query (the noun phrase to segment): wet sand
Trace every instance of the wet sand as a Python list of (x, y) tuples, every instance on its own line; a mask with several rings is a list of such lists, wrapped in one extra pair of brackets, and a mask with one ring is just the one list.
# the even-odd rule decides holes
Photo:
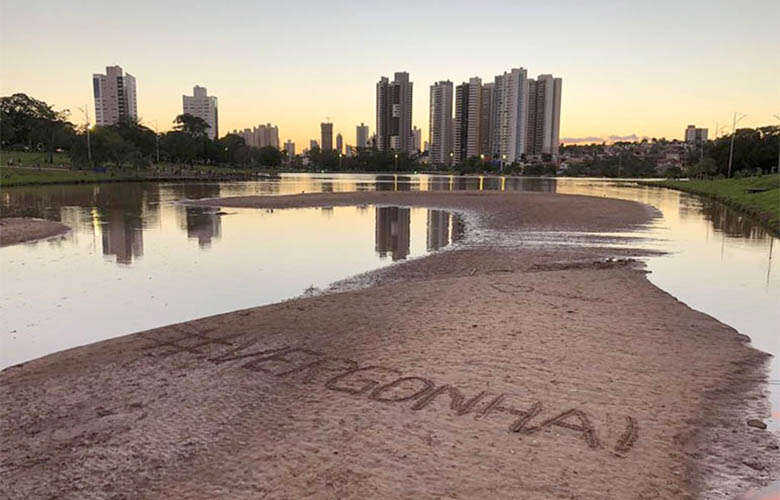
[[(392, 266), (335, 285), (329, 293), (168, 326), (50, 355), (0, 372), (0, 479), (12, 497), (62, 496), (235, 498), (362, 497), (644, 498), (724, 498), (768, 482), (778, 458), (777, 443), (768, 431), (746, 425), (746, 419), (766, 417), (768, 408), (764, 392), (766, 355), (750, 347), (745, 336), (680, 302), (648, 282), (640, 264), (629, 258), (642, 252), (591, 247), (524, 247), (473, 240), (469, 246)], [(354, 193), (224, 199), (200, 202), (211, 206), (276, 208), (380, 203), (455, 209), (467, 215), (470, 231), (510, 232), (516, 230), (616, 231), (636, 228), (654, 216), (649, 207), (633, 202), (554, 194)]]
[(70, 230), (69, 226), (56, 222), (42, 219), (30, 218), (0, 218), (0, 247), (47, 238), (63, 234)]

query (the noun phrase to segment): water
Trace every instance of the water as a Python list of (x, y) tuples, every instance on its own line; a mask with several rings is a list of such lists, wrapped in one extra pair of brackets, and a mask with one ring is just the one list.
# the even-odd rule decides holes
[[(226, 209), (227, 214), (176, 204), (177, 200), (246, 195), (379, 190), (478, 190), (541, 191), (602, 196), (640, 201), (658, 208), (664, 214), (644, 231), (621, 235), (622, 244), (666, 251), (667, 255), (646, 259), (651, 281), (681, 300), (750, 336), (755, 347), (774, 354), (780, 353), (780, 273), (776, 261), (780, 243), (750, 219), (720, 205), (680, 192), (610, 180), (351, 174), (288, 174), (277, 180), (228, 183), (118, 184), (5, 188), (0, 198), (4, 213), (52, 218), (75, 228), (65, 238), (0, 249), (3, 287), (0, 291), (2, 367), (56, 351), (147, 328), (286, 299), (354, 274), (444, 248), (461, 235), (462, 223), (446, 212), (394, 207), (346, 207), (266, 211)], [(526, 234), (524, 240), (547, 244), (581, 241), (581, 234)], [(771, 366), (771, 398), (776, 417), (780, 417), (780, 362)], [(605, 244), (615, 244), (614, 235), (603, 234)]]

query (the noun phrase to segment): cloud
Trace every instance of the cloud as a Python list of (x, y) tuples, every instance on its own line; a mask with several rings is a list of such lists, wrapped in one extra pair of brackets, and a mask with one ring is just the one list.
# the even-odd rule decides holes
[(635, 134), (625, 136), (611, 135), (608, 138), (610, 142), (625, 141), (636, 141), (640, 138)]
[(599, 143), (604, 142), (604, 139), (600, 137), (577, 137), (573, 138), (565, 137), (561, 139), (563, 143), (571, 144), (584, 143)]
[(579, 144), (602, 143), (612, 143), (621, 141), (636, 142), (647, 137), (645, 136), (639, 136), (635, 134), (625, 135), (626, 136), (616, 135), (611, 135), (604, 137), (593, 136), (581, 137), (565, 137), (561, 139), (561, 142), (568, 144)]

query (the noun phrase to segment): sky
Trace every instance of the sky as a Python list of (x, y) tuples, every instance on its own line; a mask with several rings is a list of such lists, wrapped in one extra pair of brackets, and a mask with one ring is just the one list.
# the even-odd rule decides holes
[(375, 85), (380, 77), (407, 70), (414, 84), (413, 123), (428, 137), (429, 86), (437, 80), (450, 80), (457, 84), (477, 75), (485, 82), (513, 67), (526, 67), (529, 77), (549, 73), (562, 78), (561, 138), (594, 140), (651, 137), (681, 138), (688, 123), (712, 130), (729, 122), (734, 111), (747, 114), (739, 126), (760, 126), (778, 122), (772, 115), (780, 113), (780, 3), (774, 0), (712, 1), (561, 1), (533, 2), (503, 1), (315, 1), (147, 2), (1, 0), (0, 5), (0, 95), (23, 92), (70, 112), (73, 123), (85, 122), (80, 107), (87, 105), (94, 120), (91, 76), (116, 63), (137, 78), (139, 117), (144, 124), (162, 131), (171, 128), (174, 117), (182, 111), (182, 97), (199, 84), (219, 98), (219, 134), (268, 122), (279, 126), (280, 142), (292, 138), (299, 151), (313, 138), (319, 139), (319, 123), (329, 118), (348, 144), (355, 144), (355, 126), (363, 121), (375, 130)]

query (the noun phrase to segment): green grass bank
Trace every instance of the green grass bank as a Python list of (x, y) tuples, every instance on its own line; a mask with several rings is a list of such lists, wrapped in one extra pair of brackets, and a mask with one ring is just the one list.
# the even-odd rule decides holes
[(780, 174), (753, 177), (709, 180), (671, 180), (646, 182), (646, 184), (678, 190), (714, 199), (757, 218), (776, 235), (780, 235)]

